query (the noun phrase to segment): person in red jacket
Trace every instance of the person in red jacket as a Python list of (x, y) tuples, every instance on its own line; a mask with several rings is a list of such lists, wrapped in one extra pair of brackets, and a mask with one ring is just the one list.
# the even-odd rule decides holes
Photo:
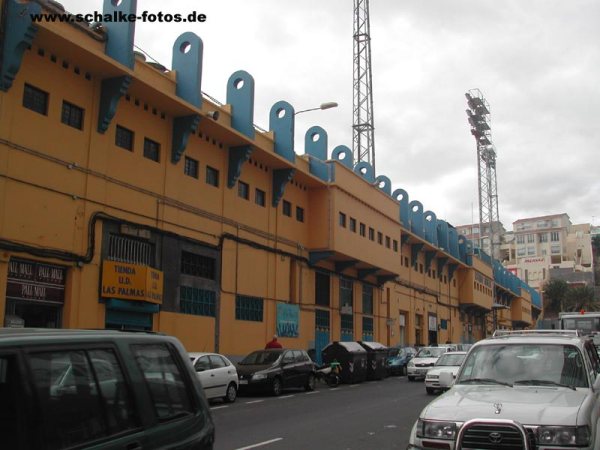
[(274, 335), (272, 340), (267, 343), (265, 347), (265, 349), (282, 348), (282, 346), (278, 341), (277, 339), (277, 335)]

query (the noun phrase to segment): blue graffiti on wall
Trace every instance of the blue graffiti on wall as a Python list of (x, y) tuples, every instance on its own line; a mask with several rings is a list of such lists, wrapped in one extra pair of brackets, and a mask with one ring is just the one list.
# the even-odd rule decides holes
[(277, 335), (280, 337), (299, 337), (299, 306), (282, 303), (277, 303)]

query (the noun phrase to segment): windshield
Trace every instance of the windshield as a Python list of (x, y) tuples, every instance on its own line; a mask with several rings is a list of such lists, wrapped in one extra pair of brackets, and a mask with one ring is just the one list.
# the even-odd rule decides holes
[(439, 357), (446, 352), (446, 348), (434, 347), (423, 347), (425, 348), (421, 348), (415, 356), (417, 358), (437, 358)]
[(559, 344), (535, 344), (505, 344), (480, 346), (472, 349), (463, 365), (461, 372), (456, 382), (457, 384), (477, 382), (479, 380), (516, 384), (544, 385), (555, 384), (565, 385), (571, 387), (588, 387), (585, 365), (581, 353), (575, 346)]
[(274, 363), (278, 360), (282, 353), (277, 351), (255, 351), (245, 357), (239, 364), (244, 365), (269, 365)]
[(464, 360), (466, 355), (464, 354), (448, 354), (448, 353), (441, 356), (436, 363), (436, 366), (460, 366)]

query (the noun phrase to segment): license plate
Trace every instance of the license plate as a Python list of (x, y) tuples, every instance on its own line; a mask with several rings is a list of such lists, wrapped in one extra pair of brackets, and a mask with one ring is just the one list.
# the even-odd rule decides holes
[(239, 380), (239, 384), (242, 385), (248, 384), (248, 380)]
[(422, 374), (426, 374), (428, 370), (429, 369), (418, 369), (418, 373)]

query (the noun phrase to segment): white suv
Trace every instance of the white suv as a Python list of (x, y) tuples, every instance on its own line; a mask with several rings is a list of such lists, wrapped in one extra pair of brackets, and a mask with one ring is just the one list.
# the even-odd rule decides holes
[[(600, 360), (591, 339), (581, 336), (577, 330), (532, 330), (530, 331), (496, 332), (493, 337), (479, 342), (470, 350), (450, 390), (425, 407), (412, 430), (408, 449), (508, 449), (539, 450), (568, 448), (587, 449), (600, 449), (600, 437), (598, 431), (600, 407)], [(441, 373), (440, 384), (452, 385), (452, 373)]]

